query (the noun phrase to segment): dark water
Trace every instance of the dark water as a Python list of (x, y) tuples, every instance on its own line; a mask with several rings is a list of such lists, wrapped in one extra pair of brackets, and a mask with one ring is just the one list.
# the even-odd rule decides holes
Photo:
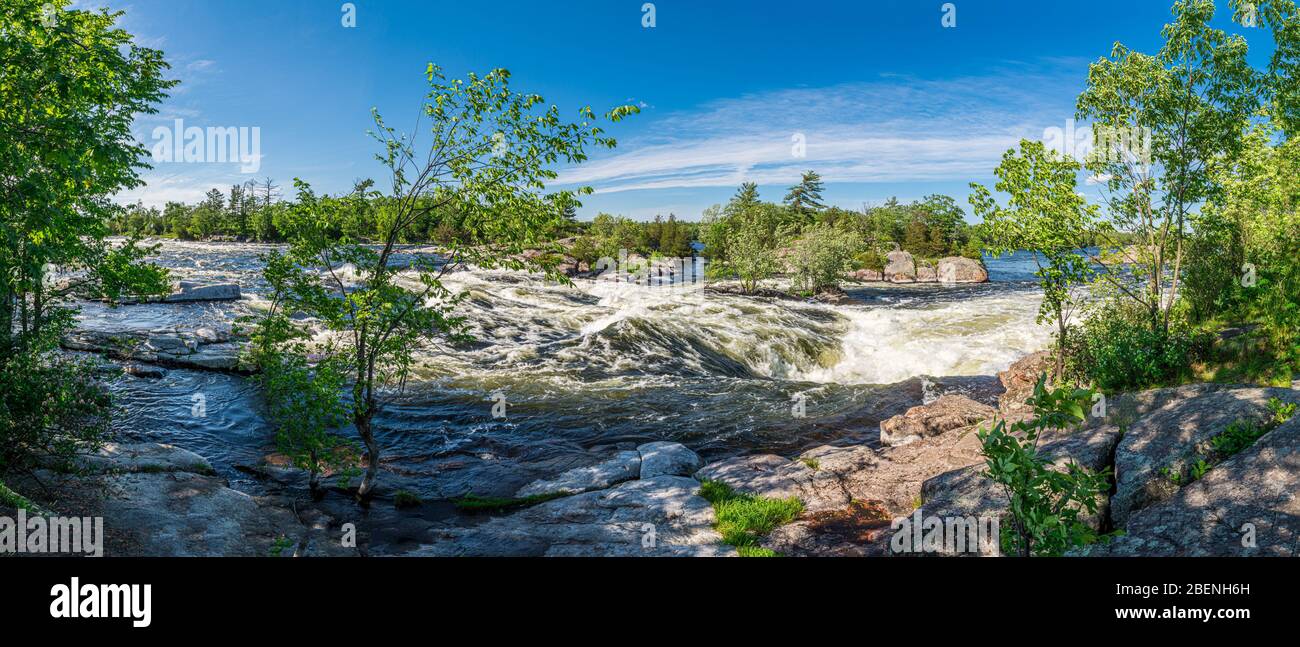
[[(824, 442), (874, 439), (880, 411), (952, 390), (979, 389), (975, 382), (917, 377), (990, 375), (1045, 344), (1049, 333), (1033, 323), (1038, 303), (1031, 257), (1019, 255), (988, 261), (992, 282), (982, 285), (853, 287), (851, 304), (835, 306), (784, 299), (756, 299), (709, 291), (694, 293), (588, 281), (566, 288), (515, 273), (472, 271), (454, 273), (450, 286), (469, 293), (464, 309), (476, 341), (459, 349), (433, 343), (419, 355), (418, 375), (401, 393), (392, 393), (377, 419), (378, 433), (392, 460), (416, 470), (430, 461), (465, 456), (537, 463), (612, 445), (665, 439), (683, 442), (709, 459), (758, 451), (789, 453)], [(128, 437), (174, 443), (208, 457), (236, 486), (257, 487), (235, 464), (255, 464), (274, 449), (272, 431), (261, 416), (257, 394), (241, 376), (172, 369), (162, 379), (120, 377), (115, 385), (122, 411), (116, 426)], [(246, 294), (241, 302), (218, 304), (146, 304), (112, 309), (87, 303), (80, 325), (98, 329), (220, 328), (240, 316), (257, 313), (263, 288), (257, 258), (268, 246), (168, 242), (158, 260), (180, 278), (239, 283)], [(496, 393), (508, 403), (504, 419), (491, 415)], [(192, 415), (196, 395), (206, 403), (205, 417)], [(795, 415), (801, 401), (806, 415)]]

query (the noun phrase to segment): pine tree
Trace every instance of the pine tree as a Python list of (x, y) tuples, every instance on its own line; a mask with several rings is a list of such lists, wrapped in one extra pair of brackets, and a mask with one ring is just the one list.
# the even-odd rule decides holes
[(784, 199), (786, 205), (803, 219), (805, 223), (810, 222), (815, 213), (825, 208), (822, 199), (823, 184), (818, 173), (811, 170), (802, 174), (800, 183), (792, 187)]

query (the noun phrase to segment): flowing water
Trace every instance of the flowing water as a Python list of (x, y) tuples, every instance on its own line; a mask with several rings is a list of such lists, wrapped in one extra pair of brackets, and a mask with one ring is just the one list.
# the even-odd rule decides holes
[[(447, 286), (469, 293), (462, 307), (475, 342), (463, 346), (431, 344), (418, 355), (417, 373), (402, 393), (394, 393), (376, 420), (382, 442), (395, 457), (418, 458), (489, 453), (519, 460), (535, 460), (622, 443), (676, 439), (710, 458), (760, 451), (786, 453), (848, 436), (868, 440), (877, 430), (840, 424), (911, 377), (991, 375), (1049, 342), (1049, 330), (1034, 323), (1039, 301), (1030, 259), (1022, 255), (987, 261), (992, 281), (983, 285), (850, 287), (851, 302), (833, 305), (790, 299), (744, 297), (711, 289), (696, 292), (587, 280), (565, 287), (517, 272), (473, 270), (451, 273)], [(161, 380), (123, 376), (114, 383), (123, 409), (117, 426), (128, 436), (173, 443), (207, 456), (236, 482), (245, 480), (229, 466), (256, 462), (273, 448), (270, 429), (260, 415), (255, 390), (239, 375), (172, 369)], [(156, 260), (182, 278), (206, 282), (239, 282), (245, 298), (233, 303), (132, 305), (114, 308), (84, 303), (79, 325), (103, 330), (218, 327), (259, 310), (265, 290), (258, 256), (272, 248), (264, 245), (166, 242)], [(194, 394), (204, 395), (206, 416), (192, 416)], [(505, 418), (491, 415), (497, 393), (506, 401)], [(800, 404), (807, 417), (793, 415)]]

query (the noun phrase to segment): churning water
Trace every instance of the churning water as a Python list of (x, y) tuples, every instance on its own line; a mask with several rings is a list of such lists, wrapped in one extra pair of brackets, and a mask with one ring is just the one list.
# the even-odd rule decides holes
[[(377, 421), (383, 443), (397, 456), (420, 457), (483, 452), (529, 460), (614, 443), (677, 439), (710, 458), (751, 451), (794, 452), (805, 446), (849, 436), (870, 438), (874, 429), (832, 429), (818, 421), (843, 420), (889, 394), (890, 385), (921, 376), (990, 375), (1049, 342), (1049, 331), (1034, 323), (1039, 300), (1028, 257), (989, 259), (992, 282), (983, 285), (850, 287), (851, 302), (833, 305), (790, 299), (744, 297), (710, 289), (696, 292), (587, 280), (565, 287), (517, 272), (473, 270), (451, 273), (447, 286), (469, 293), (462, 307), (475, 342), (460, 346), (432, 343), (420, 353), (417, 374), (404, 391), (393, 395)], [(203, 454), (222, 466), (256, 461), (272, 447), (271, 432), (261, 417), (255, 390), (239, 376), (173, 369), (161, 380), (121, 377), (116, 384), (123, 410), (118, 423), (124, 433), (179, 445)], [(240, 283), (246, 296), (236, 303), (135, 305), (112, 308), (85, 303), (79, 325), (97, 329), (227, 327), (236, 317), (258, 312), (265, 289), (258, 258), (269, 245), (167, 242), (156, 259), (181, 279)], [(190, 416), (193, 394), (204, 393), (207, 417)], [(493, 393), (505, 394), (506, 417), (493, 418)], [(795, 418), (791, 404), (802, 401), (807, 418)]]

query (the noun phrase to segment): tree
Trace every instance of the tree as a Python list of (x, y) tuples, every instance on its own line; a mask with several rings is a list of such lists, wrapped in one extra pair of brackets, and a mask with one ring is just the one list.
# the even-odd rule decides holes
[(0, 136), (0, 449), (0, 472), (24, 470), (38, 454), (64, 459), (96, 446), (109, 433), (107, 393), (86, 364), (56, 354), (58, 340), (72, 322), (73, 310), (66, 302), (75, 294), (116, 300), (124, 295), (162, 294), (168, 288), (165, 270), (140, 261), (149, 252), (133, 239), (121, 244), (107, 242), (108, 222), (120, 211), (108, 198), (120, 191), (140, 186), (139, 171), (147, 166), (144, 147), (134, 142), (131, 127), (137, 116), (151, 113), (174, 82), (162, 78), (167, 67), (161, 51), (140, 47), (116, 23), (123, 13), (67, 11), (68, 0), (0, 0)]
[(789, 192), (784, 199), (787, 206), (805, 222), (809, 222), (816, 213), (826, 207), (821, 201), (823, 186), (820, 176), (817, 172), (810, 170), (803, 173), (798, 184), (790, 188)]
[[(1190, 211), (1220, 190), (1209, 171), (1211, 159), (1237, 157), (1252, 115), (1259, 105), (1258, 78), (1247, 62), (1247, 41), (1209, 26), (1215, 10), (1213, 0), (1178, 0), (1173, 7), (1174, 20), (1161, 31), (1165, 41), (1155, 56), (1134, 52), (1117, 42), (1110, 56), (1090, 65), (1087, 87), (1077, 100), (1078, 118), (1093, 120), (1096, 142), (1085, 166), (1103, 181), (1112, 230), (1129, 231), (1139, 242), (1120, 257), (1100, 256), (1101, 278), (1145, 309), (1152, 329), (1167, 332), (1183, 268)], [(1132, 286), (1130, 275), (1139, 282)]]
[(795, 244), (789, 260), (796, 287), (805, 292), (815, 293), (837, 288), (843, 274), (852, 269), (855, 257), (862, 248), (861, 239), (854, 233), (838, 229), (825, 224), (811, 226)]
[(1063, 377), (1069, 322), (1081, 300), (1079, 289), (1093, 278), (1093, 268), (1082, 252), (1094, 226), (1097, 208), (1076, 192), (1079, 163), (1046, 149), (1042, 142), (1021, 140), (1019, 153), (1008, 149), (994, 173), (999, 180), (994, 189), (1008, 195), (1007, 206), (999, 206), (986, 187), (972, 183), (970, 201), (977, 215), (982, 218), (985, 247), (990, 253), (999, 256), (1021, 250), (1032, 251), (1044, 297), (1039, 309), (1038, 322), (1052, 321), (1057, 328), (1056, 379)]
[[(464, 293), (454, 293), (441, 282), (446, 273), (468, 262), (486, 268), (535, 269), (565, 281), (555, 270), (556, 255), (527, 261), (521, 253), (564, 224), (563, 210), (574, 203), (574, 191), (545, 192), (545, 182), (556, 177), (555, 164), (585, 162), (589, 146), (614, 147), (589, 108), (581, 109), (579, 124), (563, 121), (556, 106), (544, 107), (542, 96), (512, 91), (506, 69), (448, 82), (441, 69), (430, 63), (425, 76), (430, 88), (419, 112), (430, 136), (425, 153), (416, 149), (417, 135), (406, 136), (391, 128), (375, 110), (373, 135), (383, 148), (378, 157), (390, 173), (392, 191), (379, 230), (380, 248), (332, 240), (323, 228), (334, 213), (365, 197), (354, 193), (340, 198), (318, 198), (307, 184), (297, 180), (298, 200), (291, 210), (288, 228), (292, 243), (289, 253), (293, 263), (318, 270), (300, 275), (294, 283), (295, 307), (318, 315), (341, 340), (334, 351), (352, 374), (351, 419), (366, 451), (367, 468), (357, 493), (362, 502), (372, 497), (382, 452), (372, 422), (388, 387), (402, 387), (411, 370), (417, 347), (433, 338), (465, 340), (463, 320), (454, 313)], [(407, 271), (415, 276), (400, 280), (390, 261), (396, 245), (424, 215), (448, 208), (458, 211), (467, 241), (452, 243), (444, 259), (419, 258)], [(605, 114), (612, 123), (638, 111), (634, 106), (622, 106)], [(347, 284), (336, 270), (350, 263), (359, 282)]]

